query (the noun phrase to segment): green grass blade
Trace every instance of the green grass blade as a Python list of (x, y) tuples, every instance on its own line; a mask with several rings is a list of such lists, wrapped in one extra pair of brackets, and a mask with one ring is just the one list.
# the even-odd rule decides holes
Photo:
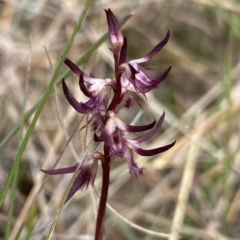
[(75, 38), (80, 28), (88, 10), (93, 0), (87, 0), (85, 7), (75, 27), (72, 35), (60, 60), (56, 68), (49, 84), (44, 94), (37, 107), (35, 114), (23, 141), (18, 151), (17, 155), (7, 179), (0, 196), (0, 209), (2, 205), (14, 175), (17, 167), (25, 149), (27, 145), (29, 139), (33, 131), (39, 116), (43, 108), (45, 103), (51, 94), (52, 92), (57, 79), (58, 75), (63, 64), (65, 59), (71, 48)]
[[(18, 176), (19, 171), (19, 167), (20, 161), (18, 161), (17, 163), (16, 161), (15, 173), (13, 177), (12, 187), (11, 194), (10, 205), (8, 217), (6, 232), (6, 237), (4, 238), (8, 239), (9, 237), (12, 225), (12, 221), (15, 203), (17, 186)], [(20, 127), (18, 145), (18, 149), (20, 149), (21, 144), (23, 135), (24, 123), (25, 114), (27, 99), (29, 87), (30, 77), (30, 70), (31, 60), (31, 56), (30, 54), (29, 61), (29, 65), (27, 71), (28, 71), (27, 75), (26, 80), (24, 91), (24, 96), (22, 109), (20, 121)]]

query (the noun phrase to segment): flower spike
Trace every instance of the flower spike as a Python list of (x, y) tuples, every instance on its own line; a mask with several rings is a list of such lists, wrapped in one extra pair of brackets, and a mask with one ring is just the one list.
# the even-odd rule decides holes
[[(83, 161), (72, 166), (58, 169), (46, 170), (41, 170), (45, 173), (51, 175), (74, 173), (75, 180), (69, 191), (66, 202), (80, 189), (87, 188), (91, 183), (93, 186), (98, 168), (98, 161), (101, 160), (102, 170), (102, 187), (96, 227), (95, 239), (102, 240), (104, 233), (103, 229), (104, 217), (110, 180), (110, 168), (112, 163), (118, 159), (124, 159), (128, 166), (130, 175), (137, 177), (143, 174), (144, 168), (138, 166), (134, 159), (135, 155), (148, 156), (152, 156), (166, 151), (174, 146), (175, 141), (167, 145), (152, 149), (142, 149), (140, 145), (152, 137), (159, 132), (164, 120), (165, 115), (164, 111), (158, 121), (152, 120), (150, 123), (142, 125), (131, 125), (121, 120), (120, 114), (123, 109), (131, 116), (131, 111), (134, 103), (137, 103), (143, 111), (144, 110), (138, 98), (141, 93), (146, 99), (147, 93), (158, 87), (161, 83), (168, 75), (171, 69), (171, 66), (164, 71), (161, 75), (155, 78), (150, 78), (145, 71), (154, 69), (144, 66), (140, 64), (150, 60), (165, 46), (169, 39), (170, 35), (169, 29), (164, 38), (149, 52), (141, 58), (127, 61), (127, 38), (123, 36), (120, 28), (120, 24), (116, 17), (110, 9), (105, 10), (106, 15), (110, 42), (114, 63), (114, 76), (112, 79), (108, 78), (98, 78), (93, 75), (92, 71), (88, 74), (84, 73), (80, 68), (69, 59), (65, 59), (65, 63), (73, 73), (77, 75), (79, 82), (79, 90), (89, 99), (85, 102), (80, 102), (74, 97), (63, 79), (62, 84), (63, 92), (68, 102), (78, 113), (88, 115), (85, 125), (79, 129), (90, 127), (92, 132), (94, 143), (93, 149), (102, 144), (103, 153), (97, 152), (84, 157)], [(120, 22), (125, 22), (130, 15)], [(90, 139), (87, 135), (85, 139)], [(85, 132), (89, 134), (90, 130)]]
[[(125, 158), (128, 164), (130, 173), (135, 176), (141, 175), (144, 169), (138, 167), (133, 158), (133, 152), (143, 156), (152, 156), (164, 152), (174, 146), (175, 142), (158, 148), (147, 150), (140, 148), (139, 144), (146, 141), (159, 131), (163, 123), (165, 115), (164, 111), (158, 122), (154, 121), (147, 125), (137, 126), (130, 125), (122, 121), (116, 116), (122, 108), (130, 109), (134, 100), (142, 108), (133, 92), (140, 93), (144, 96), (150, 91), (158, 87), (161, 82), (165, 79), (171, 70), (171, 66), (164, 71), (160, 76), (152, 79), (148, 77), (144, 70), (152, 69), (148, 67), (142, 67), (138, 64), (149, 61), (153, 57), (165, 46), (169, 39), (170, 35), (169, 29), (164, 38), (147, 54), (143, 57), (127, 62), (127, 39), (122, 34), (119, 23), (117, 19), (110, 9), (105, 10), (107, 20), (110, 40), (115, 63), (115, 80), (109, 79), (104, 79), (96, 78), (92, 73), (86, 74), (67, 58), (64, 63), (79, 77), (79, 86), (84, 95), (90, 99), (87, 102), (83, 103), (76, 100), (70, 92), (64, 80), (62, 81), (63, 91), (68, 101), (77, 112), (84, 114), (92, 114), (89, 121), (94, 132), (94, 141), (99, 143), (103, 141), (109, 159), (120, 158)], [(45, 173), (52, 174), (70, 173), (76, 169), (76, 165), (65, 169), (51, 170), (45, 171)], [(149, 131), (132, 139), (127, 137), (127, 133), (135, 133), (145, 131)], [(110, 86), (113, 91), (112, 101), (106, 88)], [(74, 185), (77, 189), (81, 182), (80, 179)]]

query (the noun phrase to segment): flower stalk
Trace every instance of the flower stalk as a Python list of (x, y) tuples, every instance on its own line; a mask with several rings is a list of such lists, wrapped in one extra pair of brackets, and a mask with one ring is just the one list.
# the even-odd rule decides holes
[[(110, 181), (110, 157), (106, 157), (105, 161), (103, 162), (102, 163), (102, 188), (100, 198), (99, 206), (98, 210), (96, 226), (95, 235), (95, 240), (103, 240), (104, 228), (105, 218), (104, 220), (105, 215), (106, 203), (107, 205), (108, 192)], [(109, 156), (107, 147), (106, 149), (105, 147), (106, 153), (105, 151), (106, 156)]]
[[(166, 151), (175, 145), (175, 141), (167, 145), (153, 149), (147, 150), (141, 148), (140, 144), (146, 141), (155, 135), (160, 129), (164, 120), (165, 114), (164, 112), (158, 121), (154, 120), (150, 123), (140, 126), (134, 126), (126, 123), (119, 118), (120, 113), (122, 109), (126, 109), (131, 110), (132, 105), (136, 103), (141, 106), (135, 96), (141, 93), (145, 98), (147, 93), (158, 87), (170, 72), (171, 66), (167, 69), (159, 76), (152, 79), (144, 72), (149, 68), (144, 68), (140, 64), (148, 61), (162, 49), (168, 41), (170, 36), (169, 30), (163, 40), (147, 54), (143, 57), (135, 60), (127, 61), (127, 40), (121, 32), (119, 23), (117, 19), (110, 9), (105, 10), (107, 19), (110, 43), (115, 67), (114, 71), (115, 75), (113, 79), (108, 78), (104, 79), (98, 78), (90, 74), (85, 73), (69, 59), (65, 59), (65, 64), (78, 76), (79, 82), (79, 87), (82, 92), (89, 100), (85, 102), (80, 102), (73, 96), (64, 80), (62, 82), (63, 92), (68, 102), (78, 113), (89, 115), (86, 126), (90, 126), (96, 143), (97, 144), (103, 143), (103, 152), (94, 152), (90, 155), (84, 157), (83, 161), (72, 166), (60, 169), (48, 170), (41, 170), (49, 175), (74, 173), (78, 170), (76, 178), (69, 192), (65, 204), (80, 189), (87, 188), (89, 184), (93, 185), (98, 169), (98, 161), (101, 161), (102, 169), (102, 187), (97, 218), (95, 236), (95, 240), (102, 240), (104, 234), (105, 212), (108, 195), (108, 190), (110, 182), (110, 168), (112, 163), (118, 159), (126, 159), (130, 174), (137, 177), (143, 174), (144, 168), (138, 166), (134, 159), (135, 154), (143, 156), (152, 156)], [(146, 132), (134, 138), (130, 135), (140, 132)]]

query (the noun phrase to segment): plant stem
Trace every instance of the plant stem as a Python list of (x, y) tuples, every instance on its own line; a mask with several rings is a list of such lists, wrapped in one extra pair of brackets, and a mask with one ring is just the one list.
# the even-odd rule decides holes
[(102, 187), (100, 201), (98, 211), (97, 219), (95, 236), (95, 240), (101, 240), (103, 239), (105, 216), (105, 212), (108, 195), (109, 182), (110, 176), (110, 162), (109, 151), (108, 151), (105, 146), (105, 155), (106, 157), (105, 161), (102, 161)]

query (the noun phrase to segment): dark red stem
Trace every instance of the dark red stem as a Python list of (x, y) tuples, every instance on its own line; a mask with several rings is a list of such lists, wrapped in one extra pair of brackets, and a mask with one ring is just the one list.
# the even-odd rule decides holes
[[(99, 206), (97, 218), (95, 237), (95, 240), (103, 240), (104, 230), (105, 218), (106, 202), (107, 204), (108, 193), (110, 174), (110, 157), (109, 148), (105, 143), (104, 147), (104, 151), (105, 159), (102, 163), (102, 187)], [(118, 73), (119, 62), (119, 53), (115, 54), (114, 53), (115, 70), (116, 84), (116, 88), (114, 91), (114, 96), (107, 110), (114, 110), (120, 102), (119, 101), (119, 100), (121, 96), (121, 79), (120, 81), (121, 74)]]
[(119, 105), (121, 101), (120, 102), (121, 92), (122, 86), (121, 88), (121, 83), (120, 76), (121, 78), (121, 74), (122, 73), (116, 75), (116, 89), (114, 91), (114, 95), (112, 100), (107, 110), (109, 111), (110, 110), (114, 110), (114, 108), (115, 108)]
[(110, 163), (109, 152), (106, 146), (104, 148), (105, 157), (105, 161), (102, 161), (102, 188), (101, 193), (99, 206), (98, 211), (96, 227), (95, 236), (95, 240), (102, 240), (103, 238), (104, 230), (105, 216), (105, 212), (108, 195), (109, 182), (110, 176)]

